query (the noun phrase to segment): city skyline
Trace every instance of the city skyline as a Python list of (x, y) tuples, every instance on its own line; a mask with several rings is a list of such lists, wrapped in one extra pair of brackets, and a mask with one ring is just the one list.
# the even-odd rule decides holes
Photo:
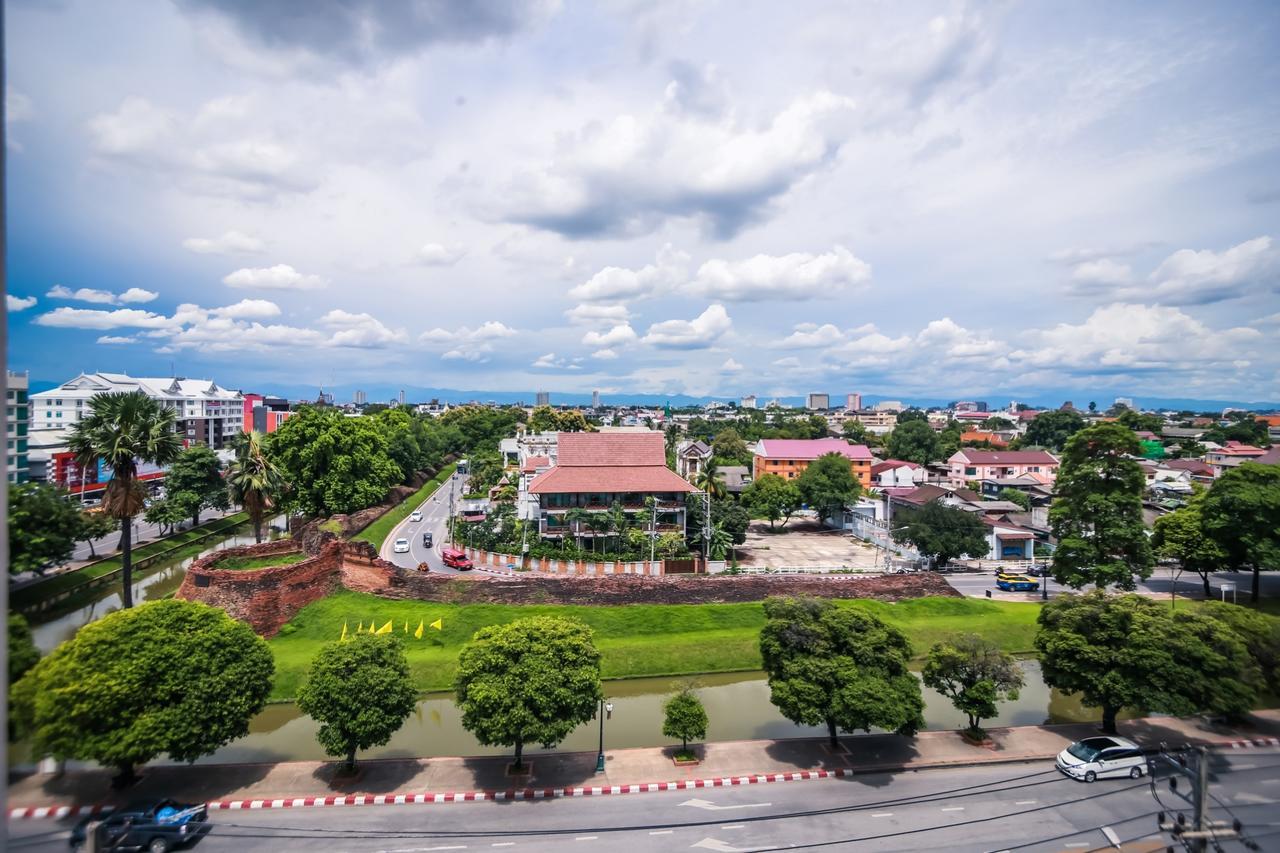
[[(914, 398), (1160, 398), (1249, 401), (1280, 400), (1276, 235), (1278, 12), (1266, 4), (1115, 9), (1109, 6), (970, 8), (943, 4), (886, 10), (749, 6), (732, 16), (656, 3), (640, 14), (535, 2), (459, 19), (399, 19), (394, 5), (350, 3), (348, 25), (303, 32), (263, 9), (210, 0), (170, 4), (16, 6), (7, 13), (10, 365), (48, 383), (93, 370), (235, 378), (237, 385), (369, 389), (416, 387), (653, 395), (799, 397), (819, 388)], [(760, 63), (758, 33), (770, 32), (769, 63)]]

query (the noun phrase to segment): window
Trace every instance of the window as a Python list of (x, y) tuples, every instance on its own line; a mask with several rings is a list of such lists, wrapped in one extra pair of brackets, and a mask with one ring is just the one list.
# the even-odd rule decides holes
[(971, 476), (976, 475), (977, 471), (976, 467), (972, 466), (967, 466), (964, 470), (966, 475)]

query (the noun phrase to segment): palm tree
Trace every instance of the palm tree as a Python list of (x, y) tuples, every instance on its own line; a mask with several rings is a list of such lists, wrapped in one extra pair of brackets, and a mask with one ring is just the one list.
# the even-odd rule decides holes
[(262, 539), (262, 524), (269, 510), (274, 509), (287, 486), (282, 473), (264, 452), (261, 432), (241, 433), (235, 440), (235, 457), (227, 471), (226, 480), (233, 500), (243, 506), (249, 514), (254, 527), (255, 541), (260, 543)]
[(581, 551), (581, 527), (583, 523), (589, 521), (591, 514), (581, 507), (572, 507), (564, 514), (563, 519), (570, 524), (576, 547), (579, 552)]
[(133, 517), (144, 509), (144, 496), (137, 480), (138, 464), (168, 465), (174, 461), (182, 449), (181, 437), (175, 432), (176, 412), (139, 391), (126, 393), (102, 393), (90, 399), (88, 413), (73, 427), (68, 440), (68, 446), (82, 470), (100, 461), (111, 468), (112, 476), (105, 489), (102, 505), (104, 513), (120, 521), (122, 562), (122, 604), (126, 609), (132, 606), (131, 526)]
[(695, 477), (694, 486), (708, 493), (715, 500), (723, 499), (726, 494), (726, 486), (718, 476), (718, 467), (714, 460), (710, 460)]
[(612, 530), (616, 533), (615, 546), (615, 552), (621, 553), (622, 537), (629, 525), (629, 520), (621, 503), (615, 500), (606, 514), (608, 522), (607, 530)]

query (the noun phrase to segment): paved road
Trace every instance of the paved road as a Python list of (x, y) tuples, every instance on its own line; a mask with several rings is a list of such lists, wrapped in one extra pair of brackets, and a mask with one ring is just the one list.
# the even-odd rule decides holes
[[(1100, 780), (1091, 786), (1064, 778), (1047, 761), (994, 767), (943, 769), (891, 774), (872, 774), (846, 779), (545, 801), (214, 812), (214, 830), (194, 849), (214, 853), (220, 851), (285, 853), (321, 850), (352, 853), (424, 853), (428, 851), (695, 850), (730, 851), (800, 848), (842, 850), (1052, 851), (1104, 849), (1109, 846), (1108, 829), (1119, 841), (1155, 839), (1157, 803), (1146, 780)], [(1211, 792), (1243, 820), (1263, 850), (1280, 850), (1280, 751), (1273, 749), (1214, 755)], [(63, 850), (68, 821), (13, 822), (10, 850)], [(1168, 809), (1177, 802), (1162, 780), (1157, 787)], [(1211, 817), (1230, 820), (1226, 807), (1214, 807)]]
[[(1138, 592), (1168, 596), (1175, 590), (1180, 597), (1203, 598), (1203, 585), (1199, 576), (1192, 572), (1177, 573), (1163, 567), (1157, 567), (1150, 578), (1138, 583)], [(995, 588), (995, 572), (993, 571), (977, 573), (949, 574), (945, 576), (950, 584), (964, 595), (972, 597), (985, 597), (985, 592), (990, 589), (993, 599), (1023, 601), (1039, 600), (1042, 592), (1003, 592)], [(1223, 583), (1236, 583), (1236, 600), (1247, 601), (1252, 583), (1252, 574), (1239, 572), (1220, 572), (1212, 575), (1211, 586), (1216, 597), (1220, 597)], [(1261, 577), (1261, 592), (1264, 597), (1280, 597), (1280, 575), (1264, 572)], [(1062, 591), (1073, 591), (1048, 578), (1047, 582), (1049, 595)], [(1231, 600), (1231, 593), (1227, 592), (1227, 600)]]
[[(440, 556), (441, 550), (447, 546), (447, 527), (451, 492), (455, 502), (465, 493), (466, 476), (454, 474), (452, 478), (444, 483), (426, 500), (417, 508), (422, 514), (422, 521), (412, 521), (412, 514), (394, 528), (391, 534), (381, 547), (381, 554), (383, 558), (405, 568), (416, 568), (422, 563), (427, 563), (431, 572), (458, 574), (457, 570), (444, 565)], [(393, 544), (396, 538), (407, 538), (411, 547), (409, 553), (394, 553)], [(423, 543), (423, 535), (430, 531), (433, 537), (433, 547), (427, 548)]]

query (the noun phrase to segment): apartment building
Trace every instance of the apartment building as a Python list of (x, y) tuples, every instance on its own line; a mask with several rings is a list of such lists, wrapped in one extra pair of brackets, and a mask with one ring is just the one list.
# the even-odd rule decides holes
[(972, 448), (962, 448), (948, 459), (949, 481), (954, 488), (960, 488), (970, 481), (980, 481), (990, 479), (1006, 479), (1026, 476), (1041, 483), (1050, 484), (1054, 482), (1060, 461), (1050, 453), (1042, 450), (1030, 451), (977, 450)]
[(28, 445), (28, 433), (30, 422), (30, 412), (28, 396), (29, 384), (28, 373), (7, 372), (5, 421), (6, 427), (6, 464), (5, 468), (8, 482), (13, 483), (27, 482), (29, 478)]
[(831, 453), (837, 453), (849, 459), (852, 472), (864, 489), (872, 485), (871, 472), (873, 457), (866, 445), (853, 445), (843, 439), (828, 438), (807, 440), (793, 439), (761, 439), (754, 448), (753, 469), (753, 479), (757, 480), (766, 473), (776, 474), (784, 479), (796, 479), (818, 457)]
[(280, 424), (293, 414), (288, 401), (283, 398), (252, 394), (243, 394), (243, 432), (253, 431), (266, 434), (276, 431)]
[(806, 408), (810, 410), (824, 411), (830, 408), (830, 399), (828, 394), (822, 393), (811, 393), (807, 395)]

